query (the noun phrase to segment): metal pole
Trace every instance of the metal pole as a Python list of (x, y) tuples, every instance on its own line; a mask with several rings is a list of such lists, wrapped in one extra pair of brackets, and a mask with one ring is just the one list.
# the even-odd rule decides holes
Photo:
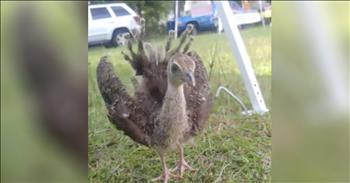
[(224, 1), (216, 1), (219, 15), (223, 24), (224, 29), (229, 41), (233, 53), (236, 58), (237, 63), (239, 67), (248, 95), (253, 107), (254, 112), (259, 113), (264, 113), (268, 111), (259, 86), (247, 52), (244, 43), (237, 26), (235, 22), (235, 19), (230, 7), (228, 0)]
[(234, 92), (232, 92), (225, 87), (224, 86), (220, 86), (217, 90), (215, 97), (218, 97), (221, 91), (224, 91), (229, 94), (232, 98), (238, 102), (241, 107), (242, 111), (242, 114), (245, 115), (251, 115), (252, 113), (252, 111), (249, 111), (242, 101), (237, 96), (232, 93)]
[(264, 28), (265, 28), (265, 22), (263, 14), (262, 2), (263, 1), (259, 0), (259, 3), (260, 15), (262, 19), (262, 23)]
[(217, 29), (218, 33), (219, 34), (220, 34), (222, 30), (222, 23), (220, 17), (218, 17), (218, 31)]
[(325, 87), (325, 91), (327, 94), (322, 98), (327, 99), (328, 105), (332, 106), (333, 111), (327, 111), (330, 113), (347, 113), (347, 103), (346, 99), (348, 95), (346, 92), (346, 76), (343, 74), (347, 72), (342, 63), (346, 63), (346, 59), (341, 52), (341, 48), (339, 48), (340, 43), (333, 35), (332, 29), (326, 25), (331, 25), (324, 12), (325, 6), (319, 2), (295, 2), (300, 18), (302, 24), (300, 31), (306, 35), (305, 38), (309, 44), (313, 60), (312, 58), (309, 62), (313, 62), (314, 67), (313, 71), (320, 79), (320, 80)]
[(174, 27), (175, 25), (174, 29), (175, 27), (174, 33), (175, 31), (174, 36), (175, 41), (177, 39), (178, 29), (178, 0), (176, 0), (175, 3), (175, 22), (173, 23), (175, 23)]

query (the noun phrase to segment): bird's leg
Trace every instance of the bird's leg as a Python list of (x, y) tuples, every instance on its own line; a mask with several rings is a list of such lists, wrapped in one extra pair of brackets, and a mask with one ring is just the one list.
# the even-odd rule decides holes
[(167, 183), (170, 178), (170, 177), (177, 178), (181, 178), (177, 175), (175, 175), (170, 172), (166, 165), (166, 163), (165, 159), (164, 154), (160, 154), (160, 156), (162, 167), (163, 170), (162, 175), (159, 176), (151, 180), (152, 181), (163, 181), (163, 183)]
[(185, 160), (184, 157), (184, 152), (183, 147), (182, 145), (178, 145), (178, 148), (180, 152), (180, 159), (177, 165), (174, 169), (171, 170), (174, 171), (178, 171), (181, 178), (183, 176), (183, 172), (187, 169), (191, 171), (196, 171), (196, 169), (195, 169), (190, 166), (189, 165)]

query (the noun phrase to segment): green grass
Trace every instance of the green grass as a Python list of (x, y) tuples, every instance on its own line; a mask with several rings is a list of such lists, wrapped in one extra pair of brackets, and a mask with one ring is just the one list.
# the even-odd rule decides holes
[[(194, 139), (194, 143), (185, 148), (185, 156), (191, 166), (198, 169), (196, 173), (185, 172), (184, 178), (180, 182), (269, 182), (271, 178), (270, 172), (271, 166), (271, 125), (270, 114), (265, 115), (241, 116), (239, 106), (234, 100), (223, 93), (219, 97), (215, 98), (213, 107), (207, 128), (202, 134)], [(126, 48), (106, 49), (102, 47), (89, 48), (88, 60), (89, 64), (89, 142), (88, 150), (89, 156), (89, 182), (147, 182), (161, 173), (161, 167), (159, 158), (153, 150), (136, 144), (121, 132), (117, 130), (111, 125), (106, 116), (106, 111), (96, 83), (96, 67), (100, 57), (107, 54), (111, 55), (117, 74), (126, 85), (129, 91), (133, 91), (129, 77), (133, 76), (133, 71), (126, 61), (122, 59), (121, 51)], [(208, 33), (196, 36), (192, 48), (199, 53), (208, 69), (211, 62), (214, 62), (210, 82), (212, 91), (215, 92), (219, 85), (224, 85), (241, 98), (246, 105), (251, 107), (236, 63), (224, 34), (219, 35)], [(254, 69), (268, 108), (271, 109), (271, 28), (256, 27), (241, 31), (244, 40)], [(167, 163), (169, 167), (173, 167), (178, 155), (175, 151), (167, 156)], [(166, 40), (162, 37), (158, 39), (149, 40), (153, 43), (162, 43)]]

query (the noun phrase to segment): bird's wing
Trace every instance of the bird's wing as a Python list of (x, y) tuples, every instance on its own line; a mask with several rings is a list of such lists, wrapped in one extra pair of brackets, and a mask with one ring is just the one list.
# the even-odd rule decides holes
[(190, 133), (192, 136), (203, 130), (209, 117), (210, 110), (212, 103), (212, 96), (210, 93), (209, 83), (208, 79), (208, 75), (206, 70), (201, 59), (197, 53), (193, 51), (187, 53), (193, 60), (196, 65), (194, 76), (195, 74), (195, 78), (196, 84), (194, 88), (188, 85), (185, 86), (185, 95), (187, 104), (187, 108), (189, 120), (191, 127)]
[(117, 127), (117, 129), (121, 130), (128, 136), (135, 141), (141, 144), (148, 146), (149, 144), (149, 137), (145, 130), (145, 125), (150, 115), (142, 109), (134, 98), (130, 97), (126, 91), (124, 86), (114, 72), (112, 64), (108, 60), (108, 56), (103, 56), (100, 61), (97, 68), (97, 80), (100, 91), (105, 103), (106, 107), (108, 111), (108, 117), (111, 122)]

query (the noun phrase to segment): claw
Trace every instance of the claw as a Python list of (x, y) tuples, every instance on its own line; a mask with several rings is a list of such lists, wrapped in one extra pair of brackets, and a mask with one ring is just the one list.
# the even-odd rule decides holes
[(191, 170), (189, 171), (194, 172), (198, 170), (193, 168), (184, 160), (180, 160), (175, 168), (171, 169), (171, 173), (172, 172), (178, 171), (180, 177), (183, 177), (183, 174), (186, 169)]
[(159, 181), (163, 181), (163, 183), (167, 183), (170, 179), (171, 178), (178, 179), (182, 178), (178, 175), (173, 174), (167, 169), (163, 171), (162, 175), (159, 176), (151, 180), (152, 182)]
[(165, 160), (164, 155), (163, 153), (159, 153), (162, 166), (162, 171), (163, 169), (162, 175), (159, 176), (151, 180), (152, 181), (158, 181), (162, 180), (164, 182), (162, 183), (167, 183), (171, 176), (172, 177), (176, 179), (182, 178), (179, 176), (171, 173), (167, 167), (166, 164)]

